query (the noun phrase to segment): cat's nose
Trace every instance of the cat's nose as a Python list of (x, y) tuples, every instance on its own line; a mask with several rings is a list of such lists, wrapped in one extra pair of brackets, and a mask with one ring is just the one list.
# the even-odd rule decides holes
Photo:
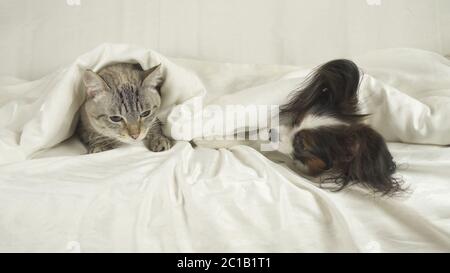
[(128, 128), (128, 133), (131, 138), (136, 139), (140, 136), (140, 131), (139, 127), (134, 125), (130, 125)]

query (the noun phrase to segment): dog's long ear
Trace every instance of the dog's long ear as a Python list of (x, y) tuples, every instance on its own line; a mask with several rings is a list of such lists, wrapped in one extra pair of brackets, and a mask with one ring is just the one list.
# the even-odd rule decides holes
[(364, 115), (359, 115), (358, 100), (358, 92), (360, 81), (362, 76), (358, 67), (355, 63), (349, 60), (342, 59), (329, 62), (315, 69), (307, 78), (300, 89), (295, 91), (289, 102), (281, 107), (281, 116), (300, 116), (307, 111), (312, 111), (318, 114), (331, 114), (348, 121), (357, 121), (364, 117)]
[(352, 135), (352, 142), (348, 149), (350, 155), (351, 153), (351, 160), (346, 162), (343, 160), (336, 171), (337, 176), (333, 178), (335, 182), (343, 188), (351, 184), (360, 184), (370, 189), (375, 192), (384, 195), (393, 195), (402, 191), (401, 180), (393, 176), (396, 171), (396, 164), (382, 136), (367, 125), (359, 124), (352, 128), (348, 135)]

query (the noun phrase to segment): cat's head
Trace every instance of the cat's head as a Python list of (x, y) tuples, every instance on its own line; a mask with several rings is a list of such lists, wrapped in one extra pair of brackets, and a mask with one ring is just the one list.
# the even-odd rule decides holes
[(91, 126), (102, 135), (127, 143), (134, 143), (143, 140), (152, 126), (156, 126), (158, 121), (156, 115), (161, 104), (160, 89), (164, 81), (162, 70), (160, 65), (144, 71), (138, 64), (128, 64), (122, 63), (108, 66), (102, 69), (97, 73), (90, 70), (85, 71), (83, 77), (83, 82), (85, 87), (87, 98), (85, 105), (85, 110)]

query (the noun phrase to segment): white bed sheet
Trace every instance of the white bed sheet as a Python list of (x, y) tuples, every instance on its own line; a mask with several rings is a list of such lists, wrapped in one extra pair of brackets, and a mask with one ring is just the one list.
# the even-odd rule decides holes
[[(392, 199), (374, 197), (355, 187), (339, 193), (325, 191), (284, 167), (271, 162), (250, 147), (238, 146), (230, 150), (194, 149), (186, 142), (180, 142), (171, 151), (156, 155), (149, 153), (145, 146), (126, 147), (100, 154), (73, 156), (85, 151), (77, 139), (72, 139), (50, 154), (40, 155), (45, 158), (0, 166), (0, 199), (2, 206), (0, 232), (0, 251), (64, 252), (73, 251), (74, 244), (81, 252), (265, 252), (436, 252), (448, 252), (450, 244), (449, 233), (450, 152), (448, 148), (402, 144), (390, 144), (390, 148), (397, 161), (401, 162), (400, 173), (410, 187), (410, 193), (404, 197)], [(66, 155), (55, 157), (55, 152)]]
[[(194, 98), (202, 98), (207, 89), (206, 103), (220, 103), (233, 102), (257, 91), (267, 92), (305, 74), (306, 70), (290, 67), (252, 66), (206, 63), (184, 60), (170, 61), (151, 51), (119, 45), (104, 45), (80, 58), (69, 68), (32, 83), (3, 81), (0, 112), (15, 108), (16, 117), (33, 110), (17, 127), (1, 126), (0, 204), (0, 252), (66, 252), (71, 251), (96, 252), (102, 251), (113, 252), (328, 252), (407, 252), (430, 251), (449, 252), (450, 245), (450, 149), (442, 146), (393, 143), (389, 145), (410, 192), (402, 198), (387, 198), (375, 197), (356, 187), (337, 193), (325, 191), (281, 165), (272, 162), (250, 147), (238, 146), (228, 150), (193, 149), (188, 142), (179, 141), (172, 150), (162, 153), (150, 153), (143, 145), (129, 146), (98, 154), (86, 155), (83, 147), (76, 138), (67, 139), (70, 135), (75, 111), (81, 99), (76, 88), (81, 67), (99, 67), (112, 59), (135, 60), (150, 66), (156, 59), (166, 65), (169, 81), (163, 92), (168, 99), (166, 107), (188, 102)], [(437, 55), (420, 51), (405, 50), (392, 52), (378, 52), (375, 59), (380, 60), (378, 69), (370, 57), (358, 59), (369, 73), (362, 87), (362, 95), (369, 93), (385, 110), (375, 113), (381, 118), (400, 110), (396, 117), (386, 120), (386, 124), (404, 124), (389, 131), (388, 138), (418, 143), (445, 144), (450, 125), (438, 123), (448, 115), (445, 102), (450, 95), (447, 75), (448, 63)], [(403, 52), (391, 68), (381, 65), (383, 57), (396, 56)], [(280, 95), (264, 96), (260, 96), (273, 103)], [(39, 93), (35, 87), (44, 84), (47, 92)], [(380, 130), (384, 128), (375, 120), (368, 121)], [(418, 73), (422, 74), (422, 81), (410, 81)], [(397, 100), (397, 104), (386, 104), (385, 98)], [(169, 116), (168, 123), (177, 123), (176, 116)], [(62, 79), (65, 83), (57, 86), (51, 82)], [(423, 115), (430, 107), (434, 109), (430, 115)], [(65, 130), (54, 130), (63, 123)], [(54, 124), (44, 124), (46, 120), (53, 120)], [(424, 126), (419, 135), (413, 133)], [(281, 88), (280, 94), (289, 90)], [(406, 111), (413, 104), (415, 108)]]

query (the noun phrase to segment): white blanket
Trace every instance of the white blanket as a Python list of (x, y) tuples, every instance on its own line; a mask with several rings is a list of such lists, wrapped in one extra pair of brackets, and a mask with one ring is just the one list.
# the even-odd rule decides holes
[[(251, 251), (259, 252), (350, 251), (374, 252), (385, 251), (450, 251), (450, 153), (448, 148), (407, 144), (389, 144), (400, 167), (400, 174), (410, 187), (410, 195), (395, 199), (373, 197), (356, 187), (337, 194), (325, 191), (281, 165), (273, 163), (251, 148), (240, 145), (229, 150), (193, 149), (188, 142), (179, 141), (172, 150), (162, 153), (152, 153), (142, 145), (125, 147), (89, 156), (77, 139), (71, 138), (77, 110), (83, 99), (83, 94), (79, 92), (80, 72), (85, 68), (97, 69), (111, 62), (138, 61), (146, 68), (161, 62), (167, 72), (167, 81), (162, 91), (165, 111), (161, 115), (164, 120), (168, 115), (166, 132), (175, 124), (186, 121), (172, 110), (199, 102), (206, 104), (280, 104), (310, 70), (292, 67), (220, 64), (186, 60), (170, 60), (150, 50), (122, 45), (103, 45), (77, 59), (70, 67), (32, 83), (4, 77), (0, 83), (0, 251), (62, 252), (67, 251), (140, 251), (144, 252)], [(367, 73), (361, 88), (361, 98), (365, 111), (373, 113), (369, 122), (389, 140), (420, 144), (450, 145), (450, 62), (434, 53), (405, 49), (383, 51), (355, 59)], [(176, 137), (189, 140), (193, 135)]]

